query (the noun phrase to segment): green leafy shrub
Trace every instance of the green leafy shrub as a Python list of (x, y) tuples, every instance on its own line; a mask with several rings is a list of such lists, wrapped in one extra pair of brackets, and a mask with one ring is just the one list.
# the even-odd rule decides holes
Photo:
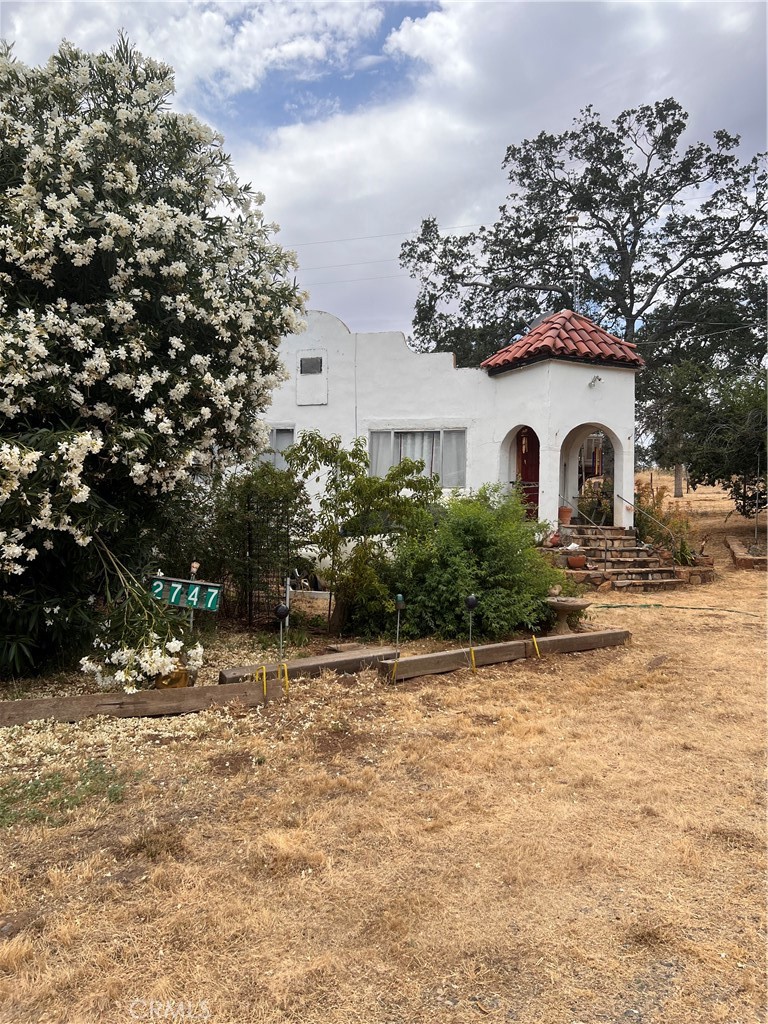
[(678, 564), (692, 564), (693, 554), (690, 544), (690, 521), (685, 510), (669, 502), (669, 489), (664, 486), (654, 488), (648, 483), (637, 481), (635, 491), (635, 523), (638, 539), (653, 546), (670, 550)]
[(578, 500), (578, 515), (583, 518), (589, 523), (604, 526), (613, 524), (614, 485), (611, 479), (607, 478), (596, 485), (592, 485), (590, 481), (584, 486), (583, 491)]
[[(480, 599), (473, 619), (477, 634), (491, 640), (501, 639), (521, 630), (536, 631), (552, 619), (546, 600), (550, 586), (564, 581), (561, 573), (545, 561), (535, 542), (540, 525), (526, 518), (525, 509), (517, 493), (505, 494), (499, 486), (487, 486), (472, 496), (453, 495), (439, 511), (431, 533), (399, 542), (388, 569), (391, 593), (402, 592), (408, 602), (401, 628), (405, 636), (437, 635), (447, 638), (466, 636), (468, 624), (465, 598), (473, 593)], [(392, 629), (391, 618), (386, 627)]]

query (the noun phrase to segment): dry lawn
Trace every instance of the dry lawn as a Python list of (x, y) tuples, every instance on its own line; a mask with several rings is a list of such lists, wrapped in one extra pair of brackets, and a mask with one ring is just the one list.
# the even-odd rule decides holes
[(0, 1022), (124, 1022), (138, 1020), (208, 1020), (215, 1024), (409, 1024), (514, 1021), (522, 1024), (756, 1022), (765, 1020), (764, 872), (765, 574), (733, 570), (721, 539), (726, 531), (749, 536), (753, 526), (734, 516), (723, 526), (728, 505), (706, 488), (688, 496), (699, 530), (710, 534), (719, 574), (715, 584), (658, 595), (601, 595), (592, 610), (595, 625), (629, 627), (634, 640), (625, 648), (554, 657), (386, 686), (371, 674), (295, 684), (290, 703), (260, 712), (218, 711), (167, 720), (89, 721), (78, 726), (39, 724), (4, 730), (0, 782), (58, 779), (71, 789), (101, 762), (121, 784), (112, 794), (81, 787), (82, 802), (35, 823), (23, 818), (0, 830)]

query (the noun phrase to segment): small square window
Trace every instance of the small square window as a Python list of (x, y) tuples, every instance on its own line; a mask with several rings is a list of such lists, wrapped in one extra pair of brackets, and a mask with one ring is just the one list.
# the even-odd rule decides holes
[(321, 355), (317, 357), (302, 357), (300, 360), (300, 375), (315, 375), (322, 374), (323, 370), (323, 360)]

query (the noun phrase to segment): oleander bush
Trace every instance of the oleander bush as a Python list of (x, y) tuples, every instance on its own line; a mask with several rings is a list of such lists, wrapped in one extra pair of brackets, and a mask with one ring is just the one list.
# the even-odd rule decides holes
[(112, 554), (135, 575), (150, 552), (169, 492), (213, 459), (240, 458), (264, 444), (261, 415), (273, 388), (284, 378), (277, 353), (280, 337), (299, 330), (303, 299), (294, 279), (295, 257), (274, 242), (262, 212), (263, 196), (238, 181), (220, 136), (195, 118), (172, 110), (173, 72), (167, 65), (144, 57), (123, 37), (109, 52), (88, 54), (65, 42), (41, 67), (25, 67), (0, 43), (0, 651), (0, 675), (40, 667), (47, 656), (65, 654), (92, 632), (105, 599)]

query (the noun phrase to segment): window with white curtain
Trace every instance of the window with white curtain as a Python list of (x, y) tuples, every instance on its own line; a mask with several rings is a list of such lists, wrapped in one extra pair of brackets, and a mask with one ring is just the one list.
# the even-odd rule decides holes
[(401, 430), (375, 430), (370, 432), (369, 446), (371, 475), (384, 476), (389, 468), (398, 464), (405, 458), (424, 462), (424, 476), (439, 476), (442, 488), (464, 487), (466, 480), (466, 431), (462, 429), (444, 429), (423, 431)]

